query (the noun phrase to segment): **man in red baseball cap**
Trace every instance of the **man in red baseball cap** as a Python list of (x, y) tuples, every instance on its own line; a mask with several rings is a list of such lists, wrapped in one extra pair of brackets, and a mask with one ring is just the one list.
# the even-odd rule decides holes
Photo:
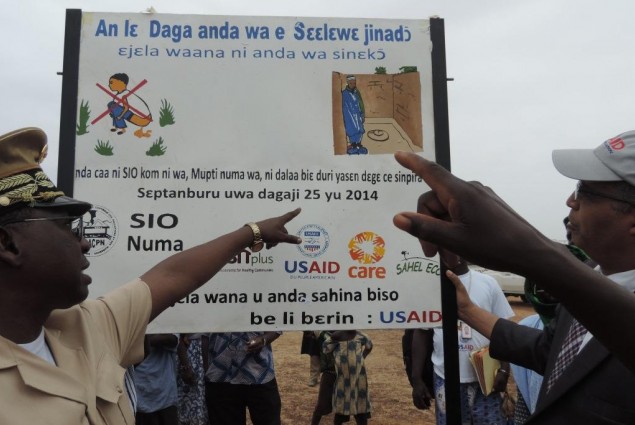
[(599, 266), (594, 271), (572, 256), (567, 249), (542, 235), (487, 188), (478, 183), (464, 182), (440, 167), (414, 154), (396, 153), (396, 160), (423, 178), (432, 190), (420, 196), (417, 213), (402, 213), (395, 216), (394, 225), (419, 238), (426, 255), (444, 254), (442, 247), (486, 268), (515, 272), (533, 281), (561, 301), (556, 316), (543, 331), (521, 326), (491, 314), (473, 304), (459, 279), (451, 272), (446, 273), (457, 288), (458, 317), (490, 339), (491, 356), (538, 371), (545, 376), (534, 413), (526, 424), (628, 424), (635, 418), (635, 351), (633, 347), (635, 314), (635, 158), (635, 132), (629, 131), (608, 140), (595, 149), (574, 149), (553, 151), (553, 163), (561, 173), (578, 181), (576, 189), (565, 202), (570, 209), (568, 229), (571, 233), (572, 243), (584, 250)]

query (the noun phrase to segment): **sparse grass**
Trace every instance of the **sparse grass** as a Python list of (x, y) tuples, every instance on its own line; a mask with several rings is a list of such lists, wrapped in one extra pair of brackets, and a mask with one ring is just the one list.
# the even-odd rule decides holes
[(80, 105), (79, 112), (78, 122), (76, 125), (76, 135), (82, 135), (88, 133), (88, 123), (90, 116), (90, 112), (89, 105), (88, 101), (82, 100)]
[(171, 104), (164, 98), (161, 103), (159, 122), (160, 126), (162, 127), (175, 124), (174, 110)]
[(98, 154), (105, 156), (112, 156), (113, 154), (113, 146), (110, 145), (109, 141), (104, 142), (100, 140), (98, 140), (96, 145), (94, 149)]
[(159, 137), (146, 152), (147, 157), (148, 156), (159, 156), (163, 155), (166, 151), (167, 147), (163, 145), (164, 141), (162, 137)]
[(417, 72), (417, 67), (415, 66), (403, 66), (399, 68), (401, 72), (402, 73), (406, 73)]

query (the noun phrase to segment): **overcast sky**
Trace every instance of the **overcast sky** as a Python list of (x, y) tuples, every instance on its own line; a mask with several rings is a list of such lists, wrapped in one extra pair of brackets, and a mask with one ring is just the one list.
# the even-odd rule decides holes
[(569, 213), (564, 203), (576, 183), (558, 174), (551, 164), (551, 150), (562, 148), (594, 148), (606, 139), (635, 127), (635, 2), (631, 0), (592, 1), (588, 0), (304, 0), (155, 0), (147, 3), (128, 0), (19, 0), (3, 4), (0, 22), (2, 37), (0, 76), (2, 84), (0, 134), (25, 126), (42, 127), (49, 136), (51, 153), (43, 165), (52, 178), (56, 177), (62, 78), (55, 73), (62, 70), (65, 8), (78, 8), (88, 11), (119, 12), (139, 12), (152, 6), (160, 13), (227, 15), (348, 17), (403, 19), (424, 19), (435, 15), (445, 19), (448, 76), (455, 78), (449, 85), (449, 105), (452, 166), (453, 172), (464, 179), (478, 180), (490, 186), (525, 218), (549, 237), (563, 239), (562, 219)]

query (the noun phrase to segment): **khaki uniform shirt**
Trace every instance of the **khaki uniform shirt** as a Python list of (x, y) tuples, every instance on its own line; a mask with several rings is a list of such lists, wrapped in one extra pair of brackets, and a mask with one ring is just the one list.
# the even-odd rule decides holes
[(151, 309), (151, 296), (148, 286), (140, 280), (135, 280), (96, 300), (88, 300), (77, 306), (64, 310), (55, 310), (45, 324), (45, 338), (57, 364), (53, 365), (0, 336), (0, 425), (73, 425), (134, 424), (134, 416), (124, 388), (124, 366), (142, 361), (143, 355), (143, 340)]

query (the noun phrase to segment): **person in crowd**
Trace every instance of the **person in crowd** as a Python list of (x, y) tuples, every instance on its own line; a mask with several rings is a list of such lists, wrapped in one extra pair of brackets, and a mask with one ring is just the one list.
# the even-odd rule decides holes
[(313, 331), (303, 331), (300, 353), (309, 355), (310, 360), (309, 377), (307, 384), (309, 387), (313, 387), (318, 384), (320, 376), (320, 355), (321, 349), (319, 345), (318, 345), (316, 333), (320, 333)]
[(477, 183), (467, 183), (453, 176), (441, 167), (415, 155), (401, 152), (396, 154), (397, 161), (420, 176), (432, 189), (419, 198), (417, 213), (398, 213), (393, 221), (397, 227), (419, 238), (425, 255), (435, 255), (440, 249), (443, 261), (452, 268), (444, 253), (453, 252), (472, 262), (493, 269), (514, 272), (534, 281), (560, 301), (556, 317), (542, 332), (497, 317), (475, 305), (470, 299), (464, 286), (452, 271), (445, 273), (456, 288), (459, 318), (490, 339), (490, 353), (496, 358), (505, 359), (543, 374), (544, 378), (534, 413), (526, 423), (554, 424), (569, 423), (602, 424), (632, 423), (635, 412), (632, 402), (635, 398), (635, 351), (632, 342), (635, 332), (627, 325), (635, 319), (635, 159), (635, 131), (629, 131), (607, 140), (595, 149), (570, 149), (553, 151), (553, 161), (559, 173), (579, 181), (567, 201), (572, 242), (586, 252), (600, 266), (594, 271), (572, 256), (567, 248), (542, 235), (508, 206), (490, 190)]
[(273, 353), (271, 344), (280, 336), (281, 332), (231, 332), (210, 334), (209, 366), (206, 373), (206, 399), (210, 422), (214, 425), (246, 425), (246, 413), (248, 409), (252, 425), (281, 425), (281, 400), (275, 374)]
[(285, 225), (300, 213), (300, 209), (241, 227), (211, 241), (170, 256), (127, 284), (95, 300), (86, 300), (91, 279), (85, 271), (90, 265), (85, 255), (90, 247), (83, 235), (83, 215), (90, 210), (92, 204), (65, 196), (42, 171), (40, 163), (46, 155), (46, 134), (38, 128), (24, 128), (0, 136), (0, 384), (4, 390), (0, 403), (0, 424), (131, 424), (135, 421), (124, 383), (125, 367), (143, 360), (143, 341), (147, 324), (163, 311), (208, 281), (230, 260), (248, 246), (257, 251), (265, 244), (270, 248), (279, 243), (300, 243), (299, 237), (287, 233)]
[(176, 353), (180, 335), (174, 334), (153, 334), (145, 336), (145, 352), (146, 356), (142, 362), (135, 367), (134, 380), (137, 397), (137, 406), (136, 421), (137, 425), (178, 425), (177, 402), (177, 394)]
[[(426, 410), (430, 408), (431, 404), (432, 396), (429, 390), (434, 388), (434, 375), (432, 361), (432, 349), (424, 350), (428, 354), (424, 357), (420, 357), (422, 350), (418, 352), (418, 358), (413, 356), (413, 345), (433, 347), (433, 332), (416, 329), (406, 329), (402, 337), (402, 357), (404, 365), (404, 369), (409, 383), (412, 388), (412, 400), (415, 407), (421, 410)], [(415, 362), (420, 363), (416, 369), (417, 373), (417, 377), (413, 377), (413, 366)], [(420, 386), (415, 389), (415, 382)], [(421, 339), (415, 342), (415, 338)]]
[(209, 425), (205, 394), (205, 373), (207, 369), (208, 363), (209, 335), (200, 333), (189, 333), (181, 334), (177, 352), (177, 358), (178, 372), (177, 379), (178, 401), (178, 416), (180, 425)]
[(367, 424), (372, 410), (368, 387), (368, 382), (365, 364), (365, 359), (371, 352), (373, 345), (369, 337), (364, 332), (353, 330), (336, 331), (324, 339), (323, 350), (325, 354), (332, 353), (335, 364), (336, 377), (332, 400), (334, 415), (334, 424), (338, 425), (350, 421), (350, 415), (354, 416), (356, 424), (361, 425)]
[[(322, 417), (329, 414), (333, 411), (333, 406), (332, 402), (336, 377), (335, 362), (334, 357), (332, 352), (326, 353), (320, 348), (320, 380), (317, 400), (312, 414), (311, 425), (319, 425)], [(322, 347), (325, 339), (331, 335), (334, 331), (314, 331), (316, 335), (317, 346)]]
[[(506, 420), (501, 408), (502, 400), (501, 395), (506, 389), (510, 371), (508, 362), (502, 362), (495, 376), (493, 394), (484, 394), (479, 385), (477, 374), (470, 361), (470, 353), (489, 345), (489, 340), (464, 322), (460, 320), (457, 326), (458, 338), (460, 385), (460, 396), (462, 423), (476, 425), (505, 425)], [(474, 304), (496, 316), (508, 319), (515, 315), (496, 280), (492, 277), (469, 269), (467, 263), (461, 259), (456, 259), (456, 265), (453, 270), (464, 284), (468, 293)], [(431, 349), (434, 373), (434, 392), (436, 421), (438, 425), (446, 425), (444, 349), (442, 328), (430, 330), (416, 329), (412, 342), (412, 356), (416, 359), (425, 359)], [(423, 361), (417, 361), (412, 364), (413, 390), (413, 401), (417, 404), (429, 405), (432, 396), (423, 379)], [(432, 346), (428, 345), (429, 340), (424, 333), (433, 332)]]

